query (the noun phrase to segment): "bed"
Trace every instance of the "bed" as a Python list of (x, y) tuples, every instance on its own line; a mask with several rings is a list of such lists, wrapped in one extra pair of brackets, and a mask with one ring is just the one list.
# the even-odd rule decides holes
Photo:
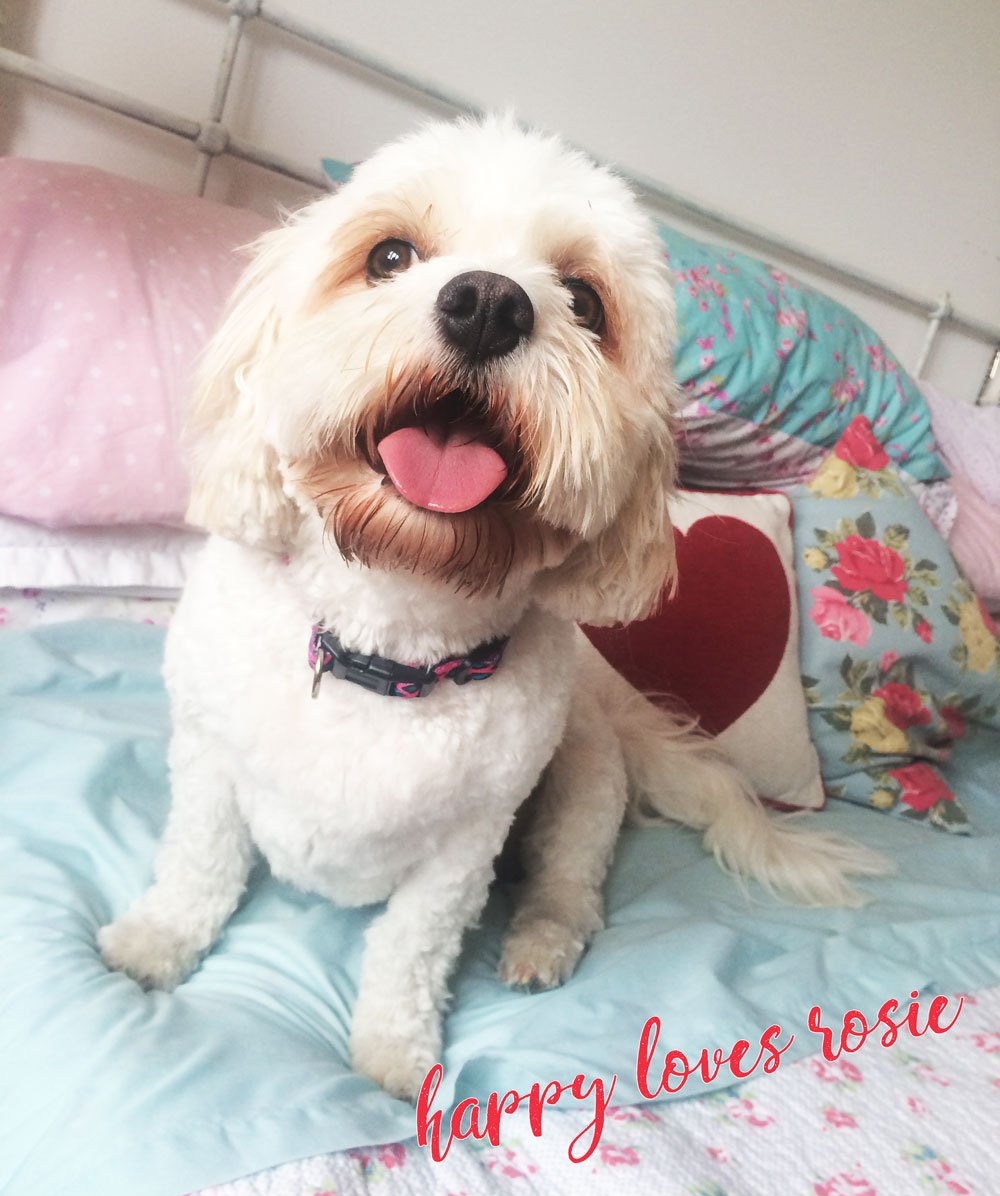
[[(992, 615), (1000, 601), (997, 412), (922, 389), (866, 324), (776, 267), (663, 226), (664, 249), (677, 279), (685, 498), (675, 511), (687, 603), (666, 620), (595, 639), (627, 676), (641, 656), (683, 697), (768, 799), (885, 851), (898, 865), (863, 910), (798, 910), (740, 891), (679, 827), (628, 829), (608, 881), (608, 924), (572, 981), (556, 993), (511, 994), (495, 978), (497, 946), (511, 894), (499, 884), (458, 969), (442, 1081), (416, 1112), (348, 1071), (345, 1039), (367, 911), (338, 911), (259, 872), (221, 944), (176, 994), (147, 994), (102, 968), (93, 933), (145, 884), (169, 797), (163, 755), (169, 720), (158, 669), (164, 635), (200, 537), (179, 525), (187, 484), (176, 442), (188, 371), (240, 266), (235, 250), (269, 225), (258, 215), (63, 163), (0, 161), (0, 411), (4, 470), (0, 490), (0, 1049), (0, 1189), (12, 1196), (33, 1192), (326, 1196), (358, 1192), (622, 1191), (740, 1196), (776, 1191), (827, 1196), (990, 1191), (998, 1158), (990, 1144), (1000, 1113), (1000, 653)], [(345, 46), (264, 4), (233, 4), (210, 118), (193, 123), (2, 51), (0, 67), (173, 131), (197, 145), (199, 192), (215, 157), (227, 151), (314, 185), (338, 185), (350, 164), (299, 165), (226, 134), (225, 98), (244, 23), (260, 17), (343, 54)], [(733, 664), (748, 625), (772, 655), (733, 709)], [(913, 373), (919, 375), (938, 329), (951, 320), (994, 344), (1000, 332), (927, 301), (928, 335)], [(708, 634), (734, 609), (741, 616), (712, 659)], [(368, 59), (364, 65), (412, 88), (424, 86)], [(525, 1094), (516, 1111), (497, 1111), (504, 1093)], [(650, 180), (637, 180), (647, 196), (677, 199)]]

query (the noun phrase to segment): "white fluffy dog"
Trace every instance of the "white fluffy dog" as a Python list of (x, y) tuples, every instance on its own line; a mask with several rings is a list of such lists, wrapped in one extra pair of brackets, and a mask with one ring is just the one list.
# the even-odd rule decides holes
[(477, 920), (514, 814), (534, 789), (536, 811), (525, 845), (526, 880), (502, 953), (501, 978), (518, 986), (554, 986), (567, 978), (602, 921), (602, 880), (628, 803), (704, 830), (704, 842), (725, 867), (808, 904), (857, 900), (845, 875), (880, 872), (879, 860), (853, 846), (769, 817), (708, 742), (647, 703), (595, 654), (574, 623), (626, 621), (648, 613), (673, 572), (668, 502), (674, 480), (671, 284), (655, 231), (622, 182), (555, 140), (497, 119), (432, 127), (382, 149), (334, 196), (315, 202), (262, 240), (204, 361), (191, 415), (194, 477), (190, 520), (212, 532), (168, 634), (165, 670), (175, 724), (170, 750), (173, 802), (151, 889), (98, 937), (105, 962), (150, 987), (174, 987), (208, 950), (239, 903), (257, 847), (276, 876), (345, 905), (388, 902), (369, 930), (351, 1038), (353, 1066), (395, 1094), (412, 1097), (441, 1049), (441, 1017), (464, 930)]

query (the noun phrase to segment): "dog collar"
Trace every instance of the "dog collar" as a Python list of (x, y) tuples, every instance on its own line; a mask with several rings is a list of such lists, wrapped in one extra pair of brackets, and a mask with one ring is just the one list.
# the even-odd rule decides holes
[(337, 678), (353, 682), (376, 694), (406, 698), (419, 698), (427, 695), (440, 680), (450, 680), (459, 685), (489, 679), (499, 666), (510, 637), (500, 637), (479, 646), (466, 656), (449, 657), (430, 667), (402, 663), (376, 655), (366, 655), (347, 651), (335, 633), (318, 625), (313, 626), (309, 643), (309, 665), (313, 674), (312, 697), (317, 698), (323, 674), (330, 671)]

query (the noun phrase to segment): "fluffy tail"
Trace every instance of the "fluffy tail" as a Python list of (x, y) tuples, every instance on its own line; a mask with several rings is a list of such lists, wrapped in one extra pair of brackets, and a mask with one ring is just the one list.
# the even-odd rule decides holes
[(801, 824), (808, 814), (769, 815), (737, 770), (725, 761), (709, 739), (650, 702), (617, 675), (609, 713), (622, 744), (630, 785), (629, 819), (640, 824), (673, 820), (705, 832), (703, 843), (724, 869), (742, 879), (753, 878), (770, 891), (797, 904), (817, 906), (860, 906), (872, 900), (847, 880), (852, 876), (882, 876), (893, 872), (892, 864), (884, 857), (841, 836), (807, 829)]

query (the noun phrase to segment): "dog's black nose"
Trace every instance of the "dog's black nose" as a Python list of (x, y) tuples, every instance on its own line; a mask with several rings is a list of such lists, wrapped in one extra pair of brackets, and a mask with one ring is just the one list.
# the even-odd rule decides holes
[(508, 277), (485, 271), (471, 271), (457, 276), (446, 283), (439, 293), (436, 303), (440, 328), (446, 340), (473, 362), (507, 354), (532, 332), (535, 312), (528, 296), (521, 286)]

